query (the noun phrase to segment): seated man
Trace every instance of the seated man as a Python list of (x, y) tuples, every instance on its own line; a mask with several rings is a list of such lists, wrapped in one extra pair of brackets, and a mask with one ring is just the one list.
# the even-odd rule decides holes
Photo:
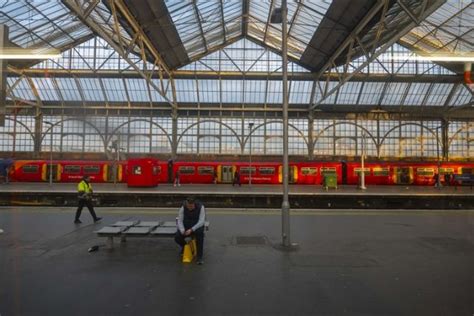
[(196, 238), (197, 254), (197, 263), (201, 265), (203, 264), (203, 250), (204, 236), (205, 214), (205, 209), (203, 205), (195, 201), (193, 197), (188, 197), (179, 210), (177, 226), (177, 231), (175, 237), (175, 241), (180, 245), (182, 250), (183, 250), (186, 243), (185, 238), (194, 236)]

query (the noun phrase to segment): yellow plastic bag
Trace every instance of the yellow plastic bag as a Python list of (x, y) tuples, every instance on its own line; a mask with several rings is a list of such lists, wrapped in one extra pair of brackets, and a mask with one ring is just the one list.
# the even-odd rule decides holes
[(184, 247), (183, 255), (182, 260), (183, 263), (191, 263), (193, 259), (196, 254), (197, 249), (196, 242), (196, 241), (193, 237), (193, 239), (186, 243), (186, 244)]

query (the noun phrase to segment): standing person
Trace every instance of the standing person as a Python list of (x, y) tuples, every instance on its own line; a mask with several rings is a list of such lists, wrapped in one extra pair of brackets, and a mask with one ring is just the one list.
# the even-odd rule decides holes
[(9, 184), (9, 176), (10, 168), (11, 168), (13, 164), (13, 160), (9, 158), (7, 159), (0, 159), (0, 175), (3, 179), (3, 183), (5, 184)]
[(234, 174), (234, 176), (232, 186), (234, 186), (235, 184), (239, 184), (237, 185), (241, 186), (240, 175), (238, 171), (236, 170)]
[(94, 222), (99, 222), (102, 218), (97, 216), (94, 210), (92, 203), (92, 195), (93, 191), (90, 182), (90, 176), (85, 175), (79, 184), (78, 184), (77, 188), (79, 195), (78, 199), (79, 199), (78, 209), (77, 209), (74, 222), (76, 224), (83, 223), (79, 220), (84, 205), (87, 206), (90, 213), (93, 218)]
[(6, 165), (5, 168), (5, 184), (9, 184), (9, 174), (11, 166), (12, 165)]
[(434, 182), (434, 186), (437, 187), (438, 187), (439, 174), (436, 172), (433, 178)]
[(5, 165), (3, 160), (2, 162), (1, 160), (0, 165), (0, 175), (2, 179), (4, 184), (7, 184), (8, 182), (7, 178), (8, 176), (8, 171), (6, 163)]
[(214, 170), (213, 177), (213, 183), (216, 184), (217, 184), (218, 175), (216, 170)]
[(180, 187), (180, 173), (178, 169), (175, 174), (174, 185), (175, 188), (176, 186)]
[(450, 186), (451, 182), (451, 175), (448, 173), (447, 172), (444, 176), (445, 181), (445, 185), (448, 186)]
[(197, 264), (201, 265), (204, 263), (203, 258), (204, 236), (205, 214), (205, 206), (198, 202), (197, 203), (193, 197), (188, 197), (184, 202), (178, 212), (177, 231), (175, 235), (175, 242), (181, 246), (181, 252), (183, 252), (186, 243), (185, 238), (188, 237), (195, 237), (197, 249)]

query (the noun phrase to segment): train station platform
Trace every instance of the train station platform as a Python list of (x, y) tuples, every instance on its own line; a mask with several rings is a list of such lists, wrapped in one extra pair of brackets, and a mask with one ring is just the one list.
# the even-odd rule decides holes
[[(177, 247), (172, 239), (131, 239), (111, 250), (102, 247), (104, 241), (93, 233), (101, 227), (119, 220), (174, 220), (178, 209), (100, 208), (99, 215), (105, 217), (101, 223), (93, 224), (88, 212), (83, 214), (81, 225), (73, 225), (73, 209), (68, 207), (0, 207), (0, 225), (4, 232), (0, 237), (0, 315), (316, 315), (471, 315), (474, 311), (473, 277), (474, 273), (474, 211), (459, 210), (439, 211), (333, 210), (291, 211), (291, 240), (299, 245), (292, 252), (280, 249), (281, 219), (279, 212), (254, 210), (209, 209), (207, 215), (213, 226), (206, 234), (204, 265), (183, 264), (180, 260)], [(88, 248), (100, 244), (99, 251), (89, 253)]]
[[(359, 190), (354, 186), (339, 186), (337, 190), (324, 190), (321, 186), (307, 185), (290, 185), (290, 203), (292, 209), (474, 209), (474, 190), (469, 187), (443, 187), (439, 189), (431, 186), (368, 186), (366, 190)], [(280, 208), (282, 199), (282, 185), (242, 185), (241, 187), (222, 184), (217, 185), (189, 184), (184, 184), (179, 187), (174, 187), (169, 184), (162, 184), (153, 188), (129, 188), (124, 184), (93, 184), (97, 206), (136, 207), (167, 207), (174, 206), (181, 202), (186, 196), (193, 195), (210, 207), (227, 208)], [(72, 183), (51, 184), (41, 183), (12, 183), (8, 185), (0, 185), (0, 206), (72, 206), (77, 204), (76, 184)]]

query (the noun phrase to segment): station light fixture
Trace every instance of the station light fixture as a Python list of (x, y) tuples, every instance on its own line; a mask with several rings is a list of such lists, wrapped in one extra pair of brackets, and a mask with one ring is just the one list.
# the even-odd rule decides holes
[(469, 62), (474, 63), (474, 54), (457, 54), (449, 55), (433, 54), (431, 55), (427, 55), (423, 56), (419, 55), (415, 55), (409, 56), (403, 55), (385, 56), (380, 59), (385, 60), (394, 60), (403, 61), (407, 60), (418, 61), (427, 61), (450, 62), (457, 62), (464, 63)]
[(24, 48), (8, 47), (0, 48), (0, 59), (15, 60), (20, 60), (18, 59), (24, 60), (47, 59), (52, 59), (61, 57), (61, 53), (57, 50), (48, 48), (49, 49), (39, 48)]

